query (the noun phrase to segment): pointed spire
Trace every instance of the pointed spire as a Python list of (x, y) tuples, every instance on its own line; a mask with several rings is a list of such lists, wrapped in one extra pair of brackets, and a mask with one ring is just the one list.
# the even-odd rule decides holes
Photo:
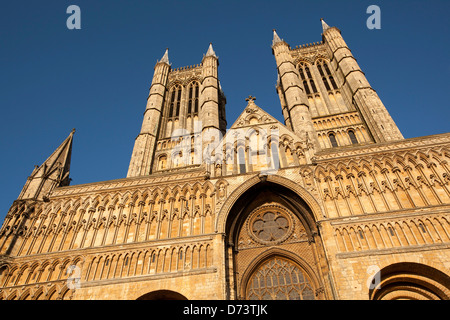
[(324, 20), (323, 18), (319, 19), (321, 20), (323, 31), (324, 32), (328, 29), (330, 28)]
[(275, 29), (273, 29), (273, 37), (272, 46), (276, 44), (276, 43), (283, 42), (282, 38), (281, 40), (280, 38), (277, 34)]
[(205, 56), (205, 57), (212, 56), (217, 58), (217, 57), (215, 53), (212, 46), (212, 42), (211, 44), (210, 42), (209, 47)]
[(170, 65), (168, 55), (168, 48), (166, 48), (166, 50), (163, 56), (160, 61), (157, 62), (162, 62)]
[(74, 128), (69, 135), (61, 144), (45, 161), (41, 166), (36, 166), (27, 180), (20, 194), (18, 199), (26, 199), (45, 200), (54, 188), (56, 187), (69, 185), (70, 181), (69, 176), (73, 137), (75, 130)]

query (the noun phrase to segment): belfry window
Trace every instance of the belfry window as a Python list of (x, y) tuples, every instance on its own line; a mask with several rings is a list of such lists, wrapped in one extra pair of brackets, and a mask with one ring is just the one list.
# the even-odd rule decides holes
[(199, 86), (198, 82), (192, 82), (189, 87), (189, 92), (188, 109), (187, 113), (188, 115), (194, 113), (194, 114), (198, 113), (199, 90)]
[(333, 147), (338, 147), (337, 141), (334, 133), (330, 133), (329, 135), (329, 139), (332, 146)]
[(195, 91), (194, 108), (194, 113), (198, 113), (199, 99), (199, 87), (198, 82), (195, 87)]
[(334, 80), (333, 76), (330, 75), (329, 78), (332, 85), (334, 89), (337, 89), (337, 86)]
[(326, 61), (321, 59), (317, 61), (317, 68), (322, 78), (322, 80), (328, 92), (329, 91), (333, 89), (335, 90), (338, 89), (337, 85), (332, 75), (327, 62)]
[(182, 90), (181, 86), (176, 85), (178, 86), (176, 86), (172, 88), (171, 97), (169, 104), (169, 113), (168, 117), (170, 118), (177, 117), (179, 116), (181, 101), (181, 96)]
[(171, 96), (171, 98), (169, 108), (169, 118), (172, 118), (173, 114), (174, 107), (175, 101), (175, 90), (173, 90)]
[(188, 114), (191, 114), (192, 112), (192, 102), (193, 92), (193, 88), (191, 85), (189, 88), (189, 93), (188, 110)]
[(305, 81), (307, 80), (303, 81), (303, 85), (305, 89), (307, 95), (311, 94), (307, 81)]
[(309, 95), (312, 93), (316, 93), (318, 92), (316, 86), (312, 77), (310, 69), (306, 63), (302, 62), (298, 65), (298, 68), (299, 72), (301, 79), (302, 79), (306, 94)]

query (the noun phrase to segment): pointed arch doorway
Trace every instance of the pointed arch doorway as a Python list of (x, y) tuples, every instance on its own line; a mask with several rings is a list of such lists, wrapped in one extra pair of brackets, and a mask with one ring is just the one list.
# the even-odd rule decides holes
[(232, 299), (283, 300), (332, 299), (332, 295), (328, 267), (323, 246), (312, 211), (303, 199), (291, 189), (273, 182), (265, 180), (252, 186), (237, 199), (231, 208), (226, 221), (225, 228), (227, 251), (226, 258), (228, 297)]

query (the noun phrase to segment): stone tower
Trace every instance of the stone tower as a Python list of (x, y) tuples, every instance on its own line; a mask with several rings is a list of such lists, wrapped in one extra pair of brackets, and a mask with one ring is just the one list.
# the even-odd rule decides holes
[(219, 62), (211, 43), (200, 64), (173, 69), (169, 61), (167, 49), (162, 59), (156, 63), (140, 134), (136, 138), (127, 177), (145, 176), (157, 171), (163, 171), (169, 168), (182, 168), (186, 169), (198, 167), (202, 162), (203, 156), (202, 151), (207, 143), (208, 137), (215, 137), (218, 131), (224, 134), (226, 127), (225, 109), (226, 99), (220, 87), (218, 76), (218, 68)]
[(281, 40), (275, 31), (272, 44), (272, 51), (275, 57), (278, 72), (277, 91), (279, 96), (286, 125), (297, 133), (304, 131), (314, 140), (320, 142), (315, 144), (317, 150), (360, 143), (376, 143), (403, 139), (402, 135), (375, 91), (370, 85), (345, 42), (338, 28), (329, 26), (321, 19), (323, 28), (322, 41), (314, 44), (307, 44), (291, 49), (285, 41)]
[(371, 300), (394, 299), (450, 299), (450, 133), (404, 139), (382, 102), (368, 82), (337, 28), (328, 26), (322, 19), (322, 41), (292, 48), (273, 31), (272, 49), (278, 73), (276, 88), (284, 118), (284, 125), (264, 110), (264, 103), (249, 95), (240, 114), (226, 131), (225, 99), (218, 78), (219, 61), (211, 43), (199, 65), (172, 69), (167, 51), (156, 64), (140, 132), (136, 139), (127, 176), (121, 179), (68, 186), (72, 133), (50, 157), (31, 174), (18, 198), (12, 205), (0, 230), (0, 299), (257, 299), (354, 299)]

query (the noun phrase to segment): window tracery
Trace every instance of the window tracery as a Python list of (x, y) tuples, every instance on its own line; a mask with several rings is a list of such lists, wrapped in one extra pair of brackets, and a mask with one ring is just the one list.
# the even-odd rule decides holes
[(305, 89), (306, 94), (309, 95), (313, 93), (317, 93), (318, 91), (310, 71), (309, 67), (306, 63), (302, 62), (298, 65), (299, 72)]
[(192, 82), (189, 87), (189, 92), (188, 109), (187, 113), (188, 115), (192, 114), (196, 114), (198, 113), (199, 95), (199, 86), (198, 82)]
[(247, 224), (247, 233), (252, 239), (258, 243), (267, 245), (278, 244), (284, 241), (292, 234), (293, 230), (294, 221), (290, 213), (282, 207), (273, 205), (266, 205), (258, 208), (250, 215)]
[(247, 285), (246, 298), (250, 300), (314, 300), (315, 296), (311, 282), (301, 268), (295, 262), (279, 257), (275, 256), (263, 263), (251, 276)]
[(168, 118), (170, 119), (176, 117), (178, 117), (180, 112), (181, 98), (182, 89), (180, 85), (176, 85), (176, 86), (172, 88), (171, 96), (169, 104), (169, 113)]
[(317, 68), (319, 72), (323, 82), (327, 90), (328, 91), (333, 90), (337, 90), (338, 88), (333, 76), (332, 75), (328, 65), (326, 61), (324, 60), (318, 60), (317, 63)]

